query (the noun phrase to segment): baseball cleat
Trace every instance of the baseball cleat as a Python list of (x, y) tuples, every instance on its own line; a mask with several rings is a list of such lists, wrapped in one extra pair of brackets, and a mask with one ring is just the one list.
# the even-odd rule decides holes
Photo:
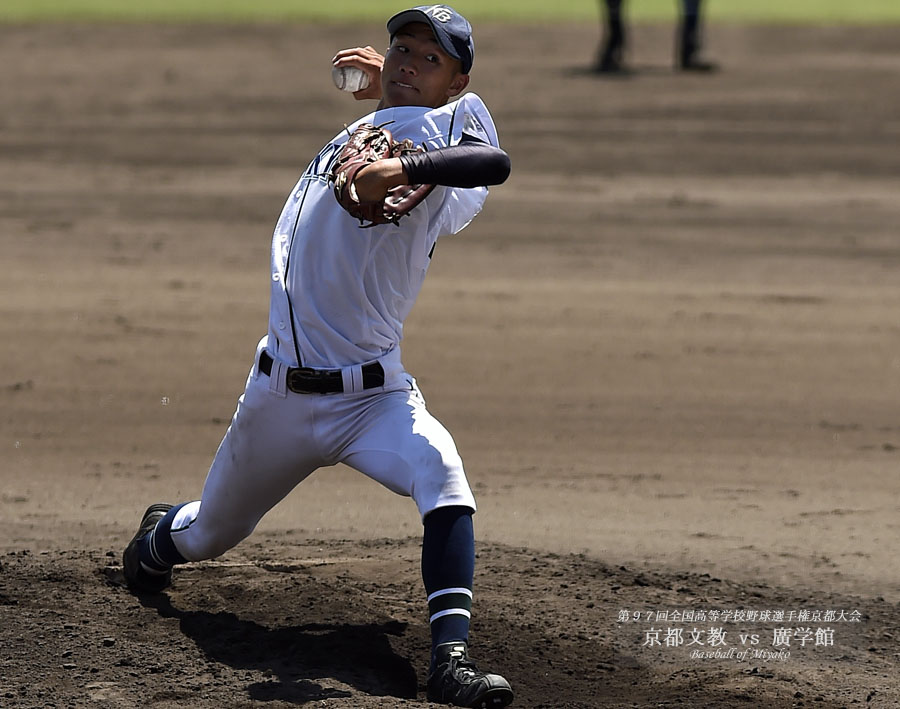
[(427, 699), (432, 702), (481, 709), (497, 709), (508, 706), (513, 701), (513, 694), (509, 682), (500, 675), (481, 672), (468, 656), (466, 643), (460, 642), (449, 642), (438, 645), (435, 650), (435, 659), (434, 670), (429, 676), (427, 686)]
[(124, 576), (130, 589), (138, 593), (159, 593), (169, 586), (172, 580), (172, 570), (159, 574), (153, 574), (146, 571), (141, 565), (139, 551), (139, 541), (153, 530), (172, 505), (163, 503), (159, 503), (149, 506), (143, 515), (139, 529), (123, 553), (123, 562)]

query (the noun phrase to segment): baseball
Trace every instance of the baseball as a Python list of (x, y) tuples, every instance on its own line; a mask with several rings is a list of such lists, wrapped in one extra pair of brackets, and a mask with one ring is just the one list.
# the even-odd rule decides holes
[(332, 67), (332, 76), (334, 84), (338, 89), (349, 92), (355, 92), (366, 88), (369, 84), (369, 79), (367, 73), (356, 67)]

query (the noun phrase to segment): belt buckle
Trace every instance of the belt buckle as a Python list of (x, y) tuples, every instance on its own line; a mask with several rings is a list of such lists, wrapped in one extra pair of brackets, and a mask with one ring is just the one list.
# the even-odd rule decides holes
[(287, 381), (287, 385), (290, 390), (296, 393), (316, 393), (320, 390), (311, 386), (311, 383), (319, 383), (323, 380), (325, 373), (308, 367), (291, 368), (288, 373)]

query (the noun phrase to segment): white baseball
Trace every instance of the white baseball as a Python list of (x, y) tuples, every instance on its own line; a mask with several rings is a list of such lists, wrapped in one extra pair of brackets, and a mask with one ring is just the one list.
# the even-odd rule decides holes
[(356, 67), (332, 67), (332, 76), (334, 84), (338, 89), (349, 92), (355, 92), (365, 89), (369, 84), (369, 79), (367, 73)]

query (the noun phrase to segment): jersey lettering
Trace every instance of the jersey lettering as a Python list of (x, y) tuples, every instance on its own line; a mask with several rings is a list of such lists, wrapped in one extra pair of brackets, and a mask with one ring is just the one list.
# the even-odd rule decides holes
[(304, 175), (307, 179), (326, 176), (330, 173), (333, 163), (339, 153), (339, 147), (332, 143), (328, 143), (320, 152), (308, 167)]

